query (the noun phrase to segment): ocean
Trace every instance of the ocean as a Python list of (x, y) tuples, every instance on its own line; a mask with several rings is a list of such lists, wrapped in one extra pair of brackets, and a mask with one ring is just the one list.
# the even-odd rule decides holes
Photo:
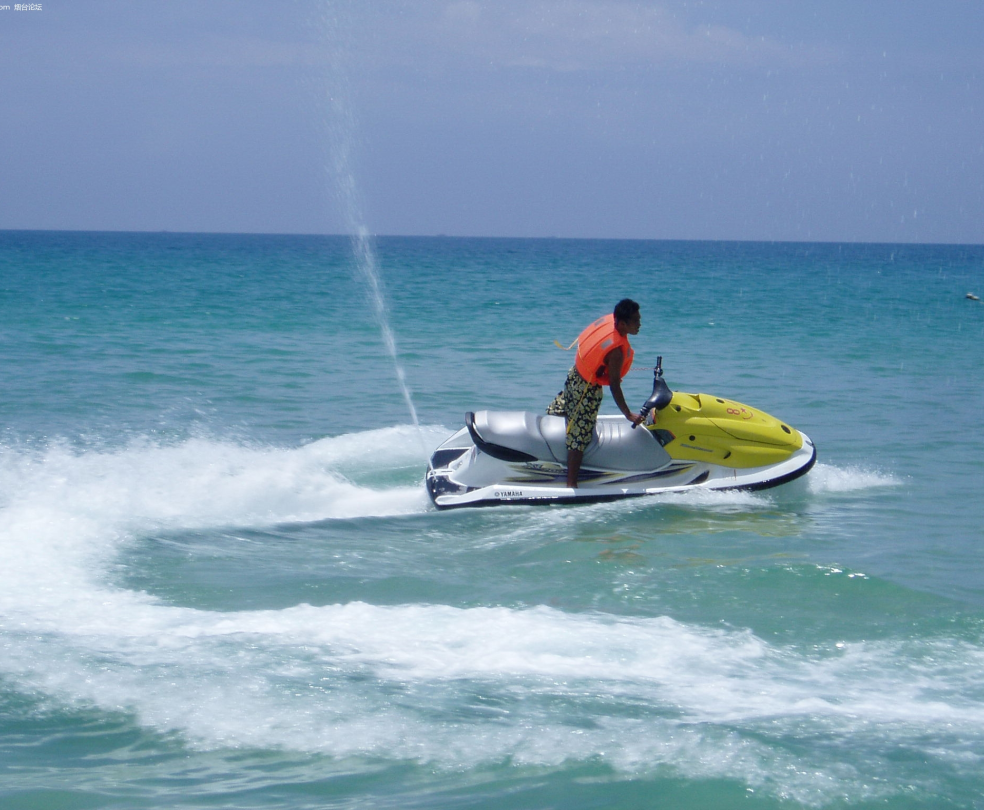
[[(388, 350), (370, 288), (345, 237), (0, 231), (0, 805), (4, 810), (98, 808), (680, 808), (984, 808), (984, 303), (984, 246), (608, 241), (380, 237), (373, 242), (396, 359)], [(428, 454), (476, 408), (545, 410), (573, 359), (558, 348), (624, 296), (642, 305), (635, 366), (623, 385), (631, 405), (642, 404), (659, 354), (671, 389), (725, 396), (773, 414), (807, 433), (818, 446), (818, 463), (804, 479), (759, 493), (692, 493), (595, 505), (433, 510), (422, 483)]]

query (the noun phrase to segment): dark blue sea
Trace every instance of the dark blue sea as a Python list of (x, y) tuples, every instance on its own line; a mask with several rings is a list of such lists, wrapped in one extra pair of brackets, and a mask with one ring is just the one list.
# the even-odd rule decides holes
[[(22, 232), (0, 233), (0, 804), (6, 810), (98, 808), (409, 808), (448, 809), (984, 808), (984, 304), (984, 246), (379, 238), (372, 245), (396, 361), (386, 344), (377, 301), (347, 237)], [(434, 511), (422, 485), (427, 456), (474, 408), (544, 409), (562, 384), (572, 356), (556, 348), (626, 295), (643, 307), (634, 368), (624, 384), (631, 405), (645, 400), (658, 354), (671, 388), (726, 396), (773, 414), (809, 434), (819, 449), (818, 465), (803, 479), (763, 493), (694, 493), (597, 505)]]

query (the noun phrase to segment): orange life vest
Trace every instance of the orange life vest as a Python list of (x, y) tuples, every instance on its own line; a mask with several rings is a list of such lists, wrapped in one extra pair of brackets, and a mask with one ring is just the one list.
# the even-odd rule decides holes
[(575, 363), (578, 371), (587, 382), (598, 385), (609, 385), (610, 381), (605, 359), (609, 352), (616, 348), (622, 348), (623, 354), (621, 377), (625, 376), (631, 368), (634, 354), (627, 337), (620, 334), (616, 329), (614, 314), (609, 314), (595, 321), (582, 332), (578, 339), (578, 346)]

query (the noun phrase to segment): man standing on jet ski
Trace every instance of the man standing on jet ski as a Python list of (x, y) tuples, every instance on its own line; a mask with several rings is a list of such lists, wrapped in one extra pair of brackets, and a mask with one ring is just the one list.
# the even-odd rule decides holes
[(547, 414), (563, 416), (567, 419), (567, 487), (576, 488), (584, 452), (591, 440), (603, 397), (603, 386), (609, 386), (616, 404), (625, 417), (634, 424), (642, 423), (643, 417), (632, 412), (627, 405), (621, 389), (621, 380), (631, 367), (634, 354), (627, 337), (638, 334), (641, 324), (640, 305), (631, 299), (623, 299), (615, 306), (613, 314), (602, 317), (591, 324), (579, 336), (575, 364), (570, 370), (564, 387), (547, 409)]

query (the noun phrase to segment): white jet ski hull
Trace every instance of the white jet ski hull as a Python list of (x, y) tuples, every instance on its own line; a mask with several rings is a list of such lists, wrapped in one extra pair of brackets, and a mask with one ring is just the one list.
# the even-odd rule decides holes
[[(535, 459), (530, 452), (515, 451), (517, 458), (510, 458), (510, 450), (483, 441), (480, 433), (467, 427), (454, 434), (433, 453), (426, 475), (426, 483), (430, 497), (438, 509), (509, 504), (580, 503), (605, 501), (695, 490), (761, 490), (781, 485), (806, 474), (816, 462), (816, 449), (809, 437), (796, 430), (802, 444), (780, 461), (759, 466), (730, 467), (725, 464), (690, 458), (672, 458), (654, 435), (660, 431), (641, 428), (631, 434), (625, 434), (630, 425), (622, 416), (600, 416), (597, 433), (603, 440), (607, 432), (615, 431), (625, 439), (628, 435), (639, 450), (650, 452), (652, 461), (649, 467), (638, 451), (631, 469), (617, 468), (612, 464), (592, 464), (592, 451), (598, 439), (586, 453), (577, 489), (567, 487), (562, 438), (551, 437)], [(549, 424), (556, 435), (556, 425), (546, 421), (559, 418), (522, 414), (528, 423)], [(646, 436), (652, 439), (652, 451), (645, 449)], [(517, 413), (499, 412), (517, 419)], [(595, 457), (604, 462), (603, 453), (598, 452)], [(700, 451), (705, 448), (684, 444)], [(740, 404), (716, 400), (727, 405)], [(607, 461), (614, 459), (610, 451)], [(524, 445), (526, 451), (535, 449)]]

